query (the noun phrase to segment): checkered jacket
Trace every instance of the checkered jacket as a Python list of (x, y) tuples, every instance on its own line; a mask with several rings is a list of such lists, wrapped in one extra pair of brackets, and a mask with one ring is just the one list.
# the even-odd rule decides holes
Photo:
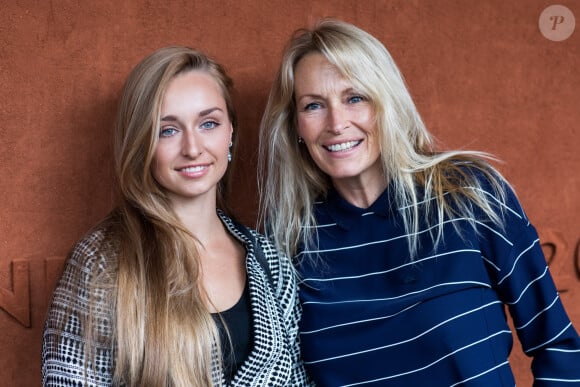
[[(42, 370), (43, 386), (110, 386), (115, 365), (113, 336), (111, 317), (114, 313), (110, 304), (100, 294), (89, 296), (88, 285), (97, 273), (101, 273), (110, 260), (103, 252), (111, 250), (103, 247), (109, 243), (105, 228), (97, 228), (76, 244), (66, 262), (64, 271), (53, 295), (43, 333)], [(272, 245), (261, 235), (251, 231), (262, 250), (270, 269), (268, 273), (256, 258), (255, 246), (237, 224), (218, 210), (220, 216), (228, 231), (246, 246), (246, 264), (253, 315), (254, 342), (252, 351), (231, 381), (230, 386), (312, 386), (305, 373), (299, 354), (298, 329), (297, 325), (301, 311), (297, 297), (296, 283), (291, 262), (277, 254)], [(94, 363), (89, 362), (84, 351), (86, 339), (82, 334), (82, 323), (91, 310), (97, 314), (97, 337), (103, 338), (92, 343), (96, 350)], [(226, 385), (216, 358), (212, 367), (212, 376), (215, 385)]]

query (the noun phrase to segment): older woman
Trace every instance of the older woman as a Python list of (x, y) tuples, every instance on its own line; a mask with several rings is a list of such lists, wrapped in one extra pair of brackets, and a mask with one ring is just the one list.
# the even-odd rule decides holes
[(513, 386), (515, 382), (508, 360), (513, 338), (503, 308), (507, 305), (525, 352), (533, 358), (532, 369), (537, 386), (580, 383), (580, 339), (564, 310), (548, 270), (535, 229), (528, 220), (510, 186), (486, 160), (485, 153), (437, 150), (411, 99), (398, 69), (383, 44), (367, 33), (345, 22), (325, 20), (312, 29), (299, 32), (287, 47), (264, 114), (261, 129), (261, 172), (264, 184), (261, 210), (270, 238), (290, 256), (294, 256), (301, 281), (299, 293), (304, 312), (300, 326), (303, 359), (315, 382), (321, 386), (461, 386)]

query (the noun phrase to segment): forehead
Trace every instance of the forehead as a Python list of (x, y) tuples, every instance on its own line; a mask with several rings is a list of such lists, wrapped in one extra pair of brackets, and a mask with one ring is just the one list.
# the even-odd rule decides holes
[(305, 55), (298, 61), (294, 67), (294, 72), (296, 77), (310, 74), (315, 73), (328, 73), (337, 76), (342, 76), (338, 70), (323, 54), (317, 52), (313, 52)]
[(172, 78), (168, 83), (163, 97), (161, 109), (164, 110), (177, 106), (213, 104), (225, 105), (222, 89), (216, 79), (206, 71), (200, 70), (191, 70), (179, 74)]
[(329, 62), (325, 56), (319, 53), (311, 53), (306, 55), (297, 62), (294, 72), (295, 82), (295, 91), (298, 93), (306, 93), (312, 90), (317, 90), (321, 89), (330, 90), (346, 88), (353, 88), (352, 82), (343, 75), (336, 66)]
[(190, 70), (179, 73), (169, 80), (167, 85), (165, 94), (177, 91), (182, 91), (185, 89), (204, 89), (209, 92), (217, 92), (221, 94), (221, 89), (216, 79), (209, 73), (203, 70)]

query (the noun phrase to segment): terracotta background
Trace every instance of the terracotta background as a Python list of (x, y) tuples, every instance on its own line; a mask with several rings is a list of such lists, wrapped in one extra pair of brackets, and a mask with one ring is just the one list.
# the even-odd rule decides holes
[[(225, 64), (238, 86), (236, 99), (240, 117), (240, 153), (237, 162), (239, 195), (234, 205), (242, 219), (253, 225), (256, 207), (255, 166), (258, 123), (282, 48), (292, 31), (322, 16), (334, 16), (357, 24), (383, 41), (399, 64), (426, 123), (446, 147), (484, 150), (495, 154), (505, 162), (498, 165), (514, 185), (532, 221), (538, 229), (563, 300), (576, 327), (580, 327), (580, 200), (580, 141), (577, 133), (580, 120), (580, 30), (563, 42), (550, 41), (540, 34), (537, 22), (542, 11), (553, 2), (540, 0), (483, 1), (447, 0), (339, 1), (283, 0), (179, 1), (0, 0), (0, 386), (40, 386), (41, 333), (47, 302), (71, 244), (111, 209), (110, 128), (122, 82), (134, 64), (154, 49), (175, 43), (201, 48)], [(520, 386), (531, 385), (527, 361), (516, 347), (513, 358)], [(572, 0), (561, 0), (575, 15), (580, 18), (580, 2)]]

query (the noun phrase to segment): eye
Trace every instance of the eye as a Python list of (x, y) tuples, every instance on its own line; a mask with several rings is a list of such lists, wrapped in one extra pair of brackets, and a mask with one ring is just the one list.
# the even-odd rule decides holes
[(305, 111), (316, 110), (321, 108), (321, 104), (316, 102), (312, 102), (308, 104), (304, 107), (304, 109)]
[(176, 134), (177, 133), (177, 129), (173, 127), (167, 126), (169, 127), (165, 127), (161, 128), (159, 135), (159, 137), (170, 137)]
[(220, 125), (219, 124), (218, 122), (211, 120), (210, 120), (202, 123), (200, 126), (202, 129), (211, 129), (215, 128)]
[(366, 101), (366, 98), (362, 96), (358, 95), (353, 95), (355, 96), (350, 96), (348, 99), (348, 103), (353, 104), (354, 104)]

